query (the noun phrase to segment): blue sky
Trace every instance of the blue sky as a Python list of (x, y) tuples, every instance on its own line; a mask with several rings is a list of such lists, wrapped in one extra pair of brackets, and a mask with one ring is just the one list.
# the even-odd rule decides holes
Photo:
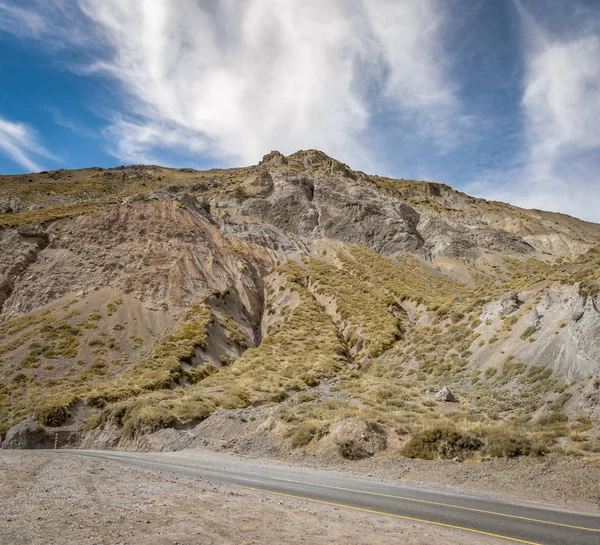
[(253, 164), (273, 148), (286, 153), (316, 147), (356, 168), (371, 173), (444, 182), (468, 193), (525, 206), (559, 211), (600, 222), (600, 0), (269, 0), (103, 0), (0, 0), (0, 173), (141, 163), (202, 168)]

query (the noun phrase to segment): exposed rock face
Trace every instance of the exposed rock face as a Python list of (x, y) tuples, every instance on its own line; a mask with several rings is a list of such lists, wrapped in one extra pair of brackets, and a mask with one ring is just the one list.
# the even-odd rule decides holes
[[(98, 213), (55, 222), (49, 227), (47, 235), (54, 242), (40, 254), (40, 237), (23, 235), (9, 231), (0, 231), (0, 242), (13, 261), (12, 268), (2, 259), (6, 269), (4, 285), (11, 287), (0, 291), (1, 318), (10, 319), (44, 305), (70, 292), (88, 293), (102, 286), (110, 285), (157, 308), (166, 305), (183, 308), (195, 302), (197, 293), (207, 292), (216, 287), (225, 288), (225, 279), (240, 277), (240, 293), (252, 306), (245, 283), (253, 283), (252, 271), (260, 274), (273, 264), (273, 258), (259, 246), (230, 241), (217, 227), (195, 210), (181, 207), (170, 201), (151, 201), (128, 205), (113, 205)], [(239, 272), (244, 261), (251, 265), (245, 275)]]
[(340, 240), (347, 243), (364, 245), (380, 253), (391, 254), (401, 251), (416, 252), (428, 258), (443, 256), (456, 257), (474, 257), (483, 252), (496, 252), (526, 254), (533, 252), (534, 248), (519, 237), (501, 230), (482, 227), (473, 230), (459, 226), (452, 226), (438, 217), (420, 213), (413, 207), (364, 184), (355, 183), (352, 179), (336, 177), (317, 177), (308, 173), (292, 176), (275, 172), (262, 171), (246, 188), (247, 198), (215, 198), (214, 206), (231, 214), (240, 214), (247, 217), (259, 218), (287, 232), (306, 237), (326, 237)]
[(13, 293), (16, 279), (23, 275), (29, 266), (35, 262), (40, 252), (49, 245), (49, 235), (40, 225), (24, 225), (15, 230), (0, 230), (0, 254), (2, 258), (0, 262), (0, 317), (5, 302)]
[(518, 354), (520, 359), (529, 363), (549, 368), (569, 379), (579, 380), (600, 372), (600, 346), (598, 342), (600, 331), (600, 314), (598, 310), (598, 297), (583, 297), (579, 294), (577, 286), (554, 286), (544, 290), (539, 303), (529, 308), (523, 304), (521, 297), (532, 301), (536, 295), (529, 293), (522, 293), (515, 297), (513, 293), (505, 295), (499, 300), (488, 303), (483, 308), (481, 319), (484, 323), (476, 329), (487, 336), (492, 332), (497, 332), (504, 319), (510, 317), (514, 322), (505, 332), (497, 346), (486, 344), (480, 346), (475, 342), (473, 346), (475, 365), (484, 365), (486, 361), (503, 359), (503, 354)]

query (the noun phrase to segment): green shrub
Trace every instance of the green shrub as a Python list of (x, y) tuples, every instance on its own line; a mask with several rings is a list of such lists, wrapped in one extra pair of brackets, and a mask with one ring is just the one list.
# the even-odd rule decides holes
[(89, 431), (94, 429), (101, 425), (103, 422), (102, 414), (100, 413), (96, 413), (85, 422), (85, 426), (84, 427), (85, 431)]
[(177, 423), (178, 419), (174, 413), (166, 408), (148, 399), (141, 399), (115, 407), (112, 411), (112, 416), (123, 425), (124, 434), (131, 436), (138, 434), (149, 434), (164, 428), (172, 427)]
[(538, 418), (537, 423), (540, 427), (554, 426), (566, 423), (568, 421), (568, 417), (562, 412), (555, 411), (543, 415)]
[(319, 381), (311, 374), (307, 372), (300, 374), (300, 378), (306, 383), (306, 385), (310, 387), (314, 387), (319, 385)]
[(489, 379), (495, 376), (497, 372), (497, 369), (494, 367), (487, 367), (484, 373), (485, 378)]
[(594, 441), (584, 442), (581, 446), (582, 450), (584, 450), (588, 452), (599, 453), (600, 453), (600, 443), (599, 439)]
[(402, 450), (403, 455), (410, 458), (420, 458), (430, 460), (441, 458), (442, 459), (449, 459), (469, 453), (478, 450), (482, 445), (482, 441), (473, 435), (460, 431), (455, 428), (448, 426), (438, 426), (415, 433), (406, 444)]
[(521, 335), (521, 337), (520, 337), (523, 341), (527, 339), (537, 331), (536, 327), (532, 325), (533, 326), (528, 326)]
[(317, 399), (317, 395), (312, 392), (301, 392), (301, 393), (297, 395), (296, 400), (299, 404), (313, 401)]
[(34, 414), (34, 418), (40, 423), (45, 426), (54, 427), (62, 426), (68, 418), (69, 414), (67, 404), (47, 402), (36, 407)]
[(510, 457), (534, 455), (537, 456), (545, 454), (548, 450), (549, 445), (543, 440), (539, 438), (534, 440), (519, 433), (511, 430), (498, 429), (491, 431), (487, 436), (483, 453), (492, 457)]
[(312, 423), (306, 422), (296, 429), (291, 438), (291, 444), (293, 448), (297, 448), (302, 447), (308, 444), (313, 438), (316, 434), (318, 430), (317, 426)]

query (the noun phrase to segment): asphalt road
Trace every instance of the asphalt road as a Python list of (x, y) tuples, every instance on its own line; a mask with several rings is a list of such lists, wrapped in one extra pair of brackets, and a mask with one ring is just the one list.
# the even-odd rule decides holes
[(469, 495), (447, 490), (439, 491), (427, 486), (411, 486), (398, 482), (360, 476), (340, 472), (324, 471), (244, 459), (222, 454), (199, 451), (185, 451), (174, 453), (129, 453), (110, 451), (75, 451), (61, 450), (56, 452), (96, 457), (114, 461), (137, 468), (203, 478), (255, 490), (371, 513), (375, 516), (385, 516), (446, 527), (494, 537), (511, 542), (535, 545), (600, 545), (600, 510), (598, 516), (497, 501), (487, 496)]

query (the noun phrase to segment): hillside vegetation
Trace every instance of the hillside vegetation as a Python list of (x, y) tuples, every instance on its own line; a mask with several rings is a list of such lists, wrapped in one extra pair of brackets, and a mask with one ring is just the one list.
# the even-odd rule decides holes
[(286, 157), (274, 151), (256, 166), (226, 170), (201, 171), (144, 166), (66, 171), (0, 177), (0, 431), (6, 448), (42, 445), (57, 429), (64, 444), (128, 448), (177, 448), (210, 439), (208, 429), (227, 429), (235, 419), (249, 442), (354, 459), (373, 455), (437, 458), (507, 457), (561, 452), (570, 456), (600, 452), (600, 226), (569, 217), (471, 198), (442, 184), (384, 178), (357, 172), (313, 149)]

